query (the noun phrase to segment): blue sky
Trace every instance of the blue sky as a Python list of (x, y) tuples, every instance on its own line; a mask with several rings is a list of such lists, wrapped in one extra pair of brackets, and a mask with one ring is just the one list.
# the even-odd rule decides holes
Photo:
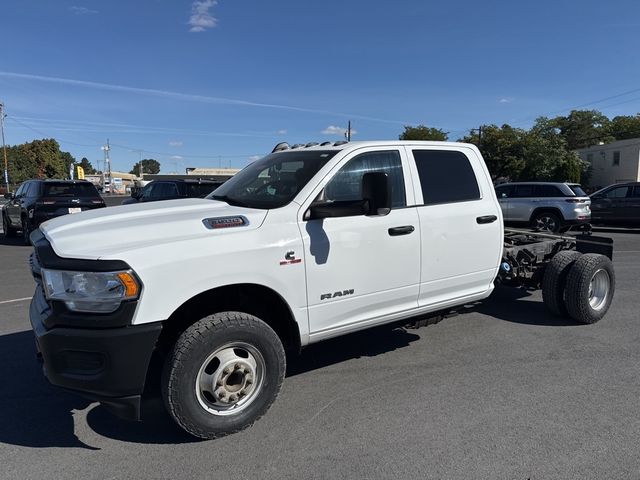
[(293, 143), (342, 139), (344, 129), (351, 118), (356, 140), (397, 138), (406, 124), (436, 126), (449, 131), (455, 140), (472, 127), (492, 123), (528, 127), (537, 116), (566, 113), (571, 107), (596, 108), (611, 116), (640, 112), (640, 52), (637, 39), (640, 28), (640, 3), (636, 0), (478, 1), (397, 0), (391, 3), (360, 0), (311, 2), (287, 0), (272, 2), (249, 0), (6, 0), (2, 8), (3, 44), (0, 66), (0, 100), (6, 104), (6, 140), (10, 145), (46, 136), (55, 138), (78, 159), (86, 155), (95, 165), (102, 156), (100, 146), (109, 138), (114, 169), (128, 171), (139, 156), (159, 159), (164, 173), (192, 166), (244, 166), (256, 156), (268, 153), (279, 140)]

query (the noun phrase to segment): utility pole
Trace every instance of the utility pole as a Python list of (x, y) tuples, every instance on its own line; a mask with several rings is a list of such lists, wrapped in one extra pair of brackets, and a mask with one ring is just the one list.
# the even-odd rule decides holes
[(481, 147), (482, 137), (482, 125), (480, 125), (478, 131), (478, 149), (482, 148)]
[(135, 149), (137, 150), (130, 150), (133, 152), (137, 152), (139, 155), (139, 163), (138, 161), (139, 169), (139, 176), (142, 181), (143, 175), (143, 171), (142, 158), (143, 150), (139, 149)]
[[(108, 138), (106, 144), (100, 148), (104, 151), (104, 159), (105, 169), (107, 172), (106, 179), (108, 179), (110, 186), (110, 194), (113, 188), (111, 174), (111, 166), (109, 154), (110, 149), (109, 142)], [(103, 170), (103, 188), (105, 181), (105, 175)]]
[(4, 113), (4, 104), (0, 102), (0, 128), (2, 140), (2, 144), (4, 160), (4, 176), (6, 188), (7, 193), (9, 193), (8, 168), (8, 164), (6, 148), (4, 132), (4, 119), (6, 116)]
[(348, 127), (346, 132), (345, 133), (345, 137), (348, 142), (352, 141), (351, 140), (351, 122), (349, 119), (348, 123)]

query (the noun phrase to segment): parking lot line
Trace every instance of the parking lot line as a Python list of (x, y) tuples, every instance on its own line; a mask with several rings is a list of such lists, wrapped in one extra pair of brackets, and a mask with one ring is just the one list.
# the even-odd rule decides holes
[(24, 301), (31, 300), (32, 297), (27, 297), (23, 298), (15, 299), (0, 301), (0, 304), (4, 304), (18, 302)]

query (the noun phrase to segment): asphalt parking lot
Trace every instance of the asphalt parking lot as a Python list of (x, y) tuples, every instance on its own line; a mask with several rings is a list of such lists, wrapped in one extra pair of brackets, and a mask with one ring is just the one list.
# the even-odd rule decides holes
[(48, 385), (37, 362), (26, 312), (33, 285), (26, 262), (31, 248), (0, 238), (0, 477), (6, 479), (79, 478), (87, 479), (124, 478), (381, 478), (486, 478), (497, 479), (640, 478), (640, 325), (638, 321), (640, 261), (640, 232), (607, 231), (615, 240), (616, 295), (611, 310), (601, 323), (585, 326), (552, 316), (544, 310), (540, 294), (500, 288), (490, 299), (466, 313), (419, 330), (380, 328), (311, 346), (300, 358), (290, 359), (288, 375), (278, 400), (264, 418), (247, 431), (214, 441), (198, 441), (183, 434), (159, 408), (153, 408), (144, 423), (130, 423), (114, 418), (99, 406)]

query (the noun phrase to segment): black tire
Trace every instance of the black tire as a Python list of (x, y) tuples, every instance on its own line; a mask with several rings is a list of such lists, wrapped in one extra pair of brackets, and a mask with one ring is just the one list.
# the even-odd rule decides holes
[(562, 225), (562, 220), (557, 214), (550, 212), (542, 212), (537, 214), (532, 218), (531, 225), (533, 229), (540, 231), (547, 231), (553, 233), (557, 233), (560, 229)]
[(567, 316), (567, 312), (564, 299), (566, 280), (571, 267), (574, 263), (582, 254), (572, 250), (565, 250), (557, 253), (546, 266), (542, 282), (542, 294), (544, 303), (548, 310), (554, 314), (560, 316)]
[[(285, 375), (286, 359), (282, 343), (277, 335), (266, 323), (251, 315), (238, 312), (223, 312), (206, 317), (197, 322), (180, 335), (165, 363), (162, 378), (162, 395), (167, 409), (177, 424), (190, 434), (203, 439), (212, 439), (240, 431), (248, 427), (265, 414), (278, 395)], [(233, 406), (223, 404), (235, 396)], [(255, 362), (256, 368), (252, 369), (251, 362)], [(212, 377), (210, 382), (202, 379)], [(203, 383), (211, 387), (203, 388)], [(237, 407), (238, 413), (232, 413)], [(235, 374), (235, 381), (230, 381)]]
[(23, 238), (23, 242), (27, 245), (31, 245), (30, 236), (31, 231), (30, 224), (27, 218), (23, 216), (21, 223), (21, 227)]
[(568, 274), (564, 297), (568, 313), (571, 318), (581, 323), (592, 324), (600, 320), (607, 312), (611, 304), (615, 290), (615, 274), (611, 260), (606, 256), (598, 254), (585, 254), (573, 264)]
[(6, 238), (14, 238), (16, 235), (16, 231), (9, 224), (8, 217), (7, 219), (6, 214), (2, 213), (2, 219), (3, 233)]

